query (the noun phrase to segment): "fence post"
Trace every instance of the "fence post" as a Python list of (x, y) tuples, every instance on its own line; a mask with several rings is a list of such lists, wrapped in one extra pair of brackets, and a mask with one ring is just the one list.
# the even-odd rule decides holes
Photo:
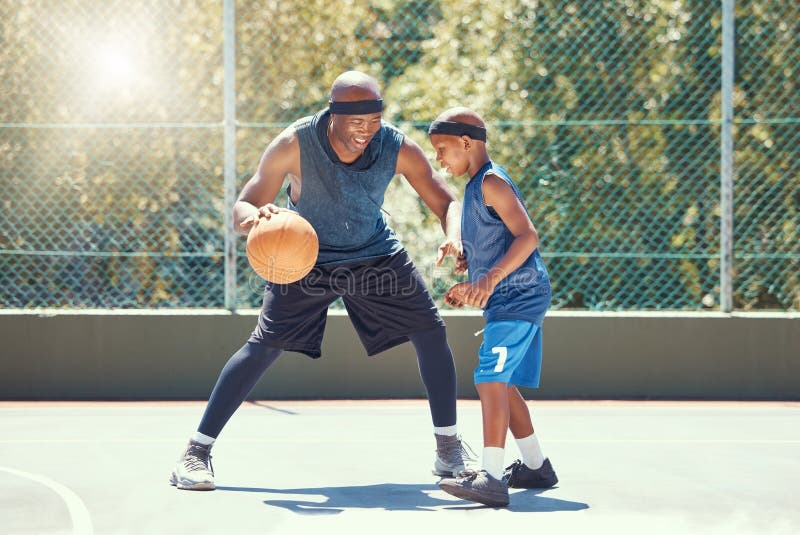
[(233, 207), (236, 197), (236, 150), (235, 53), (235, 0), (223, 0), (223, 27), (224, 111), (224, 246), (225, 253), (224, 270), (224, 294), (225, 308), (232, 311), (236, 308), (236, 290), (237, 236), (233, 230)]
[(735, 23), (734, 8), (734, 0), (722, 0), (721, 104), (721, 162), (720, 175), (721, 185), (720, 212), (720, 309), (724, 312), (731, 312), (733, 308), (733, 198), (734, 151), (733, 132), (733, 122), (734, 108), (733, 103), (735, 40), (734, 27)]

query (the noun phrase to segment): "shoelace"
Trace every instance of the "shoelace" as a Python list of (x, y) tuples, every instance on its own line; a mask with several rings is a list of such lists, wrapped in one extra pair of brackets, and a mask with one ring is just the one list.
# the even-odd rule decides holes
[(192, 471), (197, 470), (203, 470), (212, 471), (210, 450), (195, 445), (191, 445), (186, 454), (184, 460), (184, 465), (187, 469)]
[(471, 469), (467, 469), (460, 471), (457, 475), (457, 479), (465, 481), (473, 481), (478, 477), (479, 471)]
[(444, 448), (439, 451), (440, 456), (448, 462), (453, 463), (457, 462), (457, 457), (460, 457), (462, 462), (470, 461), (474, 463), (477, 459), (477, 455), (467, 443), (463, 439), (459, 434), (456, 440), (444, 444)]
[(506, 468), (504, 472), (509, 474), (508, 477), (507, 484), (511, 485), (515, 484), (518, 473), (524, 463), (518, 459)]
[(515, 460), (512, 464), (505, 468), (505, 471), (512, 471), (512, 473), (517, 471), (522, 464), (523, 464), (521, 460), (517, 459), (519, 460)]
[(462, 458), (464, 461), (477, 462), (477, 455), (475, 452), (461, 436), (458, 437), (461, 450)]

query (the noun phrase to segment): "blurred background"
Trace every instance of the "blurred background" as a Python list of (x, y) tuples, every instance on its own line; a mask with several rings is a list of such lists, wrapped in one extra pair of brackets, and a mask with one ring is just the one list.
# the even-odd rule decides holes
[[(773, 0), (736, 1), (731, 24), (723, 24), (722, 3), (696, 0), (504, 0), (486, 1), (226, 0), (17, 0), (0, 7), (0, 308), (250, 308), (260, 306), (262, 281), (247, 267), (243, 239), (236, 239), (224, 222), (233, 196), (251, 175), (266, 144), (293, 120), (324, 108), (332, 79), (346, 69), (364, 70), (379, 79), (386, 104), (384, 118), (403, 129), (435, 160), (425, 134), (429, 122), (448, 106), (468, 104), (487, 119), (492, 157), (507, 168), (524, 193), (554, 285), (554, 310), (800, 310), (800, 51), (800, 4)], [(386, 195), (387, 217), (430, 284), (437, 300), (455, 279), (448, 269), (432, 269), (442, 235), (438, 223), (403, 179), (397, 179)], [(728, 252), (720, 229), (727, 216), (733, 230)], [(725, 145), (732, 146), (733, 173), (725, 176)], [(723, 30), (734, 32), (731, 49), (723, 50)], [(723, 203), (725, 181), (732, 184), (730, 206)], [(449, 182), (460, 192), (465, 182), (462, 176)], [(723, 91), (726, 68), (734, 83)]]

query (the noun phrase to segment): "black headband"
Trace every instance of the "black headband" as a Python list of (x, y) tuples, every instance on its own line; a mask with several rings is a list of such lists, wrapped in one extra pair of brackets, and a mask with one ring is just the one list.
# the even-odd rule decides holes
[(347, 102), (329, 100), (329, 110), (331, 114), (344, 115), (362, 115), (382, 112), (383, 106), (383, 99), (376, 99), (372, 100), (351, 101)]
[(444, 121), (435, 121), (431, 123), (428, 133), (429, 135), (438, 134), (460, 136), (465, 135), (473, 139), (485, 142), (487, 137), (485, 128), (460, 122)]

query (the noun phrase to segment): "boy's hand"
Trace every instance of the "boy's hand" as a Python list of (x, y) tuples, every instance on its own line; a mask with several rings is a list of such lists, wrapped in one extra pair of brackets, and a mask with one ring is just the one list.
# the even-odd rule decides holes
[(454, 285), (445, 295), (445, 302), (453, 307), (461, 308), (465, 305), (481, 308), (485, 308), (493, 291), (489, 281), (485, 277), (472, 284), (468, 282), (464, 282)]
[(455, 285), (448, 290), (445, 295), (444, 298), (445, 303), (456, 308), (462, 308), (464, 304), (463, 300), (465, 293), (464, 287), (470, 284), (467, 282), (463, 282)]
[(467, 282), (461, 283), (453, 287), (448, 293), (453, 292), (453, 296), (457, 299), (461, 306), (466, 305), (481, 308), (485, 308), (492, 294), (494, 289), (489, 280), (485, 277), (480, 279), (473, 284)]

